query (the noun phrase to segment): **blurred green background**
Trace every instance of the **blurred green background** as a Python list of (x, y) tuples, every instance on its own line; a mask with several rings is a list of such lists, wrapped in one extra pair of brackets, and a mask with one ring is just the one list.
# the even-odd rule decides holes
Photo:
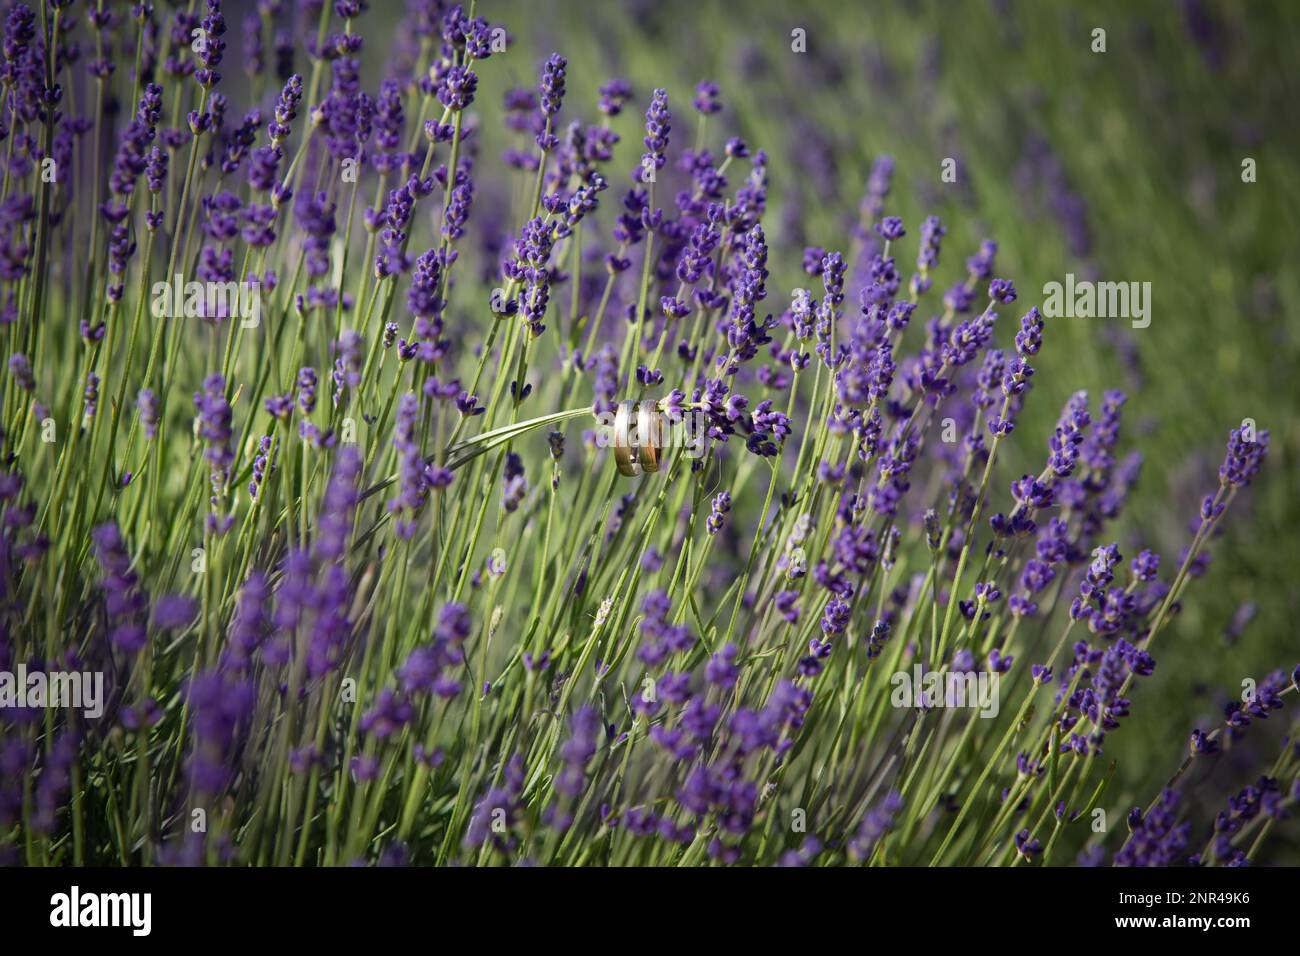
[[(1146, 460), (1137, 491), (1115, 528), (1126, 557), (1149, 545), (1174, 564), (1201, 495), (1214, 489), (1227, 431), (1248, 416), (1273, 433), (1266, 471), (1239, 503), (1205, 577), (1193, 585), (1180, 618), (1154, 648), (1160, 667), (1135, 698), (1133, 721), (1107, 743), (1121, 770), (1107, 803), (1113, 808), (1146, 801), (1181, 758), (1189, 729), (1210, 724), (1244, 680), (1300, 661), (1296, 483), (1300, 276), (1293, 242), (1300, 216), (1297, 116), (1300, 4), (1111, 0), (1072, 7), (1046, 2), (708, 2), (524, 0), (480, 3), (478, 12), (507, 25), (516, 42), (509, 55), (481, 72), (480, 102), (491, 111), (507, 87), (532, 85), (541, 59), (554, 49), (570, 59), (565, 117), (594, 120), (596, 87), (615, 75), (631, 81), (638, 95), (621, 122), (626, 148), (653, 87), (667, 88), (676, 119), (673, 137), (695, 135), (687, 104), (699, 79), (719, 82), (725, 109), (713, 122), (711, 145), (732, 133), (769, 152), (770, 309), (784, 309), (790, 289), (809, 282), (798, 266), (805, 243), (846, 250), (871, 163), (881, 153), (897, 164), (888, 208), (913, 230), (902, 255), (914, 255), (915, 230), (925, 214), (939, 214), (948, 229), (937, 287), (959, 278), (962, 261), (987, 234), (1000, 242), (997, 273), (1014, 279), (1022, 295), (1015, 312), (1040, 302), (1044, 283), (1075, 276), (1152, 283), (1151, 325), (1133, 330), (1125, 319), (1050, 320), (1033, 392), (1003, 476), (1041, 466), (1052, 424), (1071, 391), (1123, 388), (1129, 396), (1120, 451), (1141, 450)], [(1218, 765), (1203, 795), (1207, 808), (1258, 774), (1280, 745), (1280, 721)], [(488, 163), (506, 143), (493, 122), (483, 128)], [(939, 179), (944, 158), (957, 160), (957, 184)], [(794, 29), (806, 30), (806, 53), (791, 52)], [(1255, 160), (1256, 182), (1241, 181), (1246, 158)], [(1094, 52), (1094, 29), (1105, 29), (1105, 53)]]

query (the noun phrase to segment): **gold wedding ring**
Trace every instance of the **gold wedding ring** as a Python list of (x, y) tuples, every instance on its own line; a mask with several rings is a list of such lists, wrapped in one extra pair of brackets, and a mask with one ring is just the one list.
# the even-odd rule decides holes
[(634, 453), (634, 448), (630, 434), (632, 413), (635, 402), (625, 400), (618, 405), (614, 426), (613, 444), (616, 463), (620, 474), (631, 477), (639, 475), (641, 471), (640, 465)]
[(663, 446), (660, 423), (656, 400), (647, 400), (640, 403), (638, 411), (637, 439), (638, 461), (644, 472), (657, 472), (661, 464), (660, 454)]

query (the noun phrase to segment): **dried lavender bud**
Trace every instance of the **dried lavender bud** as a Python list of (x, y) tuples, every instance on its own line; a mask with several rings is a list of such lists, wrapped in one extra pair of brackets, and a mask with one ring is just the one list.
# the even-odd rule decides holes
[(651, 103), (646, 113), (646, 135), (643, 141), (646, 151), (642, 158), (641, 170), (662, 169), (666, 164), (666, 153), (669, 143), (669, 136), (671, 129), (671, 116), (668, 109), (667, 92), (662, 89), (656, 89), (653, 94)]
[(142, 388), (138, 394), (136, 403), (140, 421), (145, 433), (146, 438), (151, 440), (156, 437), (158, 427), (160, 411), (155, 393), (147, 388)]
[(205, 457), (210, 465), (214, 487), (223, 485), (234, 462), (234, 454), (230, 446), (233, 435), (232, 424), (233, 412), (225, 396), (226, 384), (224, 377), (215, 373), (204, 380), (202, 391), (194, 394), (198, 434), (205, 444)]
[(29, 393), (33, 392), (36, 387), (31, 365), (26, 356), (20, 353), (13, 353), (8, 360), (8, 369), (14, 380), (20, 389)]
[(695, 96), (692, 102), (693, 107), (702, 115), (712, 115), (721, 111), (722, 105), (717, 101), (721, 91), (717, 84), (711, 81), (702, 81), (695, 87)]
[(601, 113), (611, 117), (619, 115), (625, 105), (633, 96), (632, 87), (624, 80), (615, 78), (600, 87), (598, 108)]
[(453, 113), (464, 111), (472, 102), (477, 88), (477, 78), (474, 72), (466, 67), (457, 65), (452, 67), (442, 78), (437, 95), (438, 101)]
[(709, 535), (715, 535), (722, 529), (725, 518), (731, 508), (731, 497), (728, 492), (724, 491), (713, 497), (710, 514), (706, 520), (706, 527)]

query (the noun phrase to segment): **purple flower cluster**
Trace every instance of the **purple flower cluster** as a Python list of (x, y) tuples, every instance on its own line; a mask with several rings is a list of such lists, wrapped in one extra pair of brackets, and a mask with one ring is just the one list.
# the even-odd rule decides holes
[(1130, 838), (1115, 856), (1114, 865), (1128, 867), (1165, 867), (1186, 864), (1189, 858), (1188, 847), (1192, 823), (1179, 820), (1181, 796), (1176, 790), (1165, 789), (1154, 806), (1146, 814), (1136, 807), (1129, 815)]
[(411, 695), (431, 694), (448, 699), (460, 694), (461, 684), (458, 672), (464, 662), (463, 645), (472, 632), (473, 625), (468, 610), (464, 605), (452, 603), (443, 606), (429, 642), (413, 649), (397, 671), (398, 680), (404, 692)]

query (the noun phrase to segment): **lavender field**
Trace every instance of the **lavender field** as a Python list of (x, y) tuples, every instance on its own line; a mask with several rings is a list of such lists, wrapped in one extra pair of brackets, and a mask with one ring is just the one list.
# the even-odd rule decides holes
[(1295, 10), (1284, 4), (1022, 3), (682, 3), (30, 0), (2, 5), (0, 222), (0, 862), (17, 866), (1273, 866), (1300, 863), (1295, 467), (1298, 345)]

